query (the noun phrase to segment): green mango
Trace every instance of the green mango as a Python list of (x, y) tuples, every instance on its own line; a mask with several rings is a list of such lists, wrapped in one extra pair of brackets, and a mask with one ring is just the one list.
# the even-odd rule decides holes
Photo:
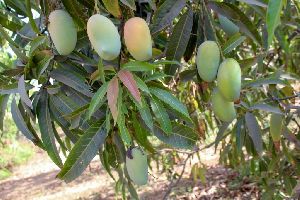
[(272, 138), (274, 142), (278, 142), (280, 140), (281, 136), (282, 129), (283, 123), (283, 115), (279, 114), (277, 114), (273, 113), (272, 115), (271, 113), (270, 124), (270, 133)]
[(218, 46), (216, 42), (212, 41), (204, 41), (199, 47), (197, 52), (196, 61), (198, 71), (199, 75), (203, 80), (207, 82), (211, 82), (215, 80), (219, 66), (220, 62), (220, 51)]
[(238, 100), (240, 96), (241, 84), (241, 69), (238, 63), (235, 59), (229, 58), (222, 62), (219, 68), (218, 74), (217, 77), (217, 85), (221, 93), (227, 101), (233, 101)]
[[(126, 158), (126, 168), (129, 175), (129, 176), (134, 183), (138, 185), (143, 185), (147, 184), (148, 180), (148, 173), (147, 156), (144, 151), (140, 148), (139, 147), (135, 147), (130, 150), (129, 154), (131, 154), (131, 156), (127, 155)], [(133, 156), (132, 157), (132, 158), (129, 157)]]
[(116, 27), (110, 19), (104, 16), (99, 14), (95, 14), (89, 18), (87, 25), (87, 31), (89, 39), (93, 47), (100, 57), (105, 60), (112, 60), (119, 56), (121, 48), (121, 43), (120, 36)]
[(212, 97), (212, 108), (216, 116), (221, 120), (226, 122), (230, 122), (234, 119), (236, 118), (236, 112), (234, 107), (234, 103), (232, 102), (227, 101), (219, 91), (218, 87), (213, 90)]
[(226, 17), (222, 15), (218, 15), (219, 19), (219, 20), (221, 27), (227, 35), (231, 36), (238, 32), (239, 32), (239, 27), (237, 26), (231, 21)]
[(56, 49), (60, 55), (67, 55), (71, 53), (75, 48), (77, 41), (77, 30), (74, 23), (72, 18), (66, 11), (62, 10), (55, 10), (50, 13), (49, 17), (49, 21), (48, 30), (52, 40)]

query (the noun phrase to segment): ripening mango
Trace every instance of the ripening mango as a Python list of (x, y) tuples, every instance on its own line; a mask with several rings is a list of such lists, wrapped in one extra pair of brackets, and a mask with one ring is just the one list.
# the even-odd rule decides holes
[(227, 101), (220, 92), (218, 88), (215, 88), (212, 94), (212, 108), (216, 116), (221, 120), (226, 122), (230, 122), (234, 119), (236, 118), (236, 112), (234, 107), (234, 103), (232, 102)]
[(199, 75), (204, 81), (209, 82), (210, 82), (216, 79), (217, 72), (219, 67), (220, 59), (220, 51), (218, 46), (216, 42), (212, 41), (204, 41), (199, 47), (197, 53), (196, 62)]
[(235, 59), (229, 58), (222, 62), (219, 68), (217, 76), (217, 85), (221, 93), (227, 101), (234, 101), (239, 99), (241, 87), (241, 69), (238, 63)]
[(124, 28), (124, 37), (125, 45), (126, 45), (129, 52), (136, 60), (143, 61), (149, 60), (152, 56), (152, 41), (150, 31), (148, 26), (145, 20), (139, 17), (135, 17), (130, 19), (125, 23)]
[(49, 17), (49, 21), (48, 30), (55, 47), (60, 55), (67, 55), (71, 53), (75, 48), (77, 40), (77, 30), (74, 23), (72, 18), (66, 11), (62, 10), (55, 10), (50, 13)]
[(126, 168), (129, 175), (129, 176), (134, 183), (138, 185), (144, 185), (147, 183), (148, 179), (148, 173), (147, 156), (143, 150), (138, 147), (134, 147), (133, 149), (129, 150), (131, 153), (132, 158), (130, 158), (127, 154), (126, 159)]
[(283, 122), (283, 115), (279, 114), (277, 114), (273, 113), (272, 115), (271, 113), (270, 124), (270, 133), (272, 138), (274, 142), (278, 142), (280, 140), (282, 128)]
[(120, 36), (116, 27), (110, 19), (104, 16), (99, 14), (95, 14), (89, 18), (87, 25), (87, 31), (89, 39), (93, 47), (100, 57), (105, 60), (112, 60), (119, 56), (120, 52), (121, 46)]
[(231, 36), (238, 32), (239, 32), (239, 27), (237, 26), (230, 20), (226, 17), (222, 15), (218, 15), (219, 19), (219, 20), (221, 27), (227, 35)]

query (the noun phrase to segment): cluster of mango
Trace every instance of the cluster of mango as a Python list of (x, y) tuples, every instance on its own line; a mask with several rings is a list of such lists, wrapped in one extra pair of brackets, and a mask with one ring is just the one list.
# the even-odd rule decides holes
[(216, 42), (212, 41), (206, 41), (200, 45), (198, 49), (196, 60), (197, 67), (199, 75), (203, 80), (207, 82), (211, 82), (217, 79), (217, 87), (213, 90), (212, 99), (212, 107), (215, 114), (221, 121), (229, 122), (236, 118), (236, 111), (234, 107), (234, 101), (238, 100), (240, 96), (241, 84), (241, 69), (238, 63), (235, 59), (231, 58), (226, 58), (220, 65), (220, 50)]
[[(93, 47), (100, 57), (105, 60), (112, 60), (119, 56), (121, 48), (121, 39), (117, 28), (109, 18), (99, 14), (95, 14), (88, 19), (87, 26), (87, 33), (90, 41)], [(74, 50), (77, 42), (77, 29), (71, 16), (65, 10), (55, 10), (50, 13), (49, 20), (48, 30), (55, 47), (60, 55), (68, 55)], [(152, 41), (149, 28), (145, 20), (135, 16), (127, 21), (124, 26), (124, 41), (130, 54), (132, 55), (134, 59), (141, 61), (149, 60), (152, 56)]]

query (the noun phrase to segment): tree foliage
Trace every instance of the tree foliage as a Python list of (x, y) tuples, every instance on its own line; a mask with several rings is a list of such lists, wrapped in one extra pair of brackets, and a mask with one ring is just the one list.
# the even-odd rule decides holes
[[(298, 0), (230, 0), (218, 1), (196, 0), (144, 0), (101, 1), (95, 0), (42, 0), (38, 1), (22, 0), (2, 0), (1, 4), (0, 17), (0, 43), (8, 46), (18, 58), (13, 65), (5, 59), (1, 59), (0, 66), (0, 125), (4, 118), (3, 110), (8, 102), (1, 99), (12, 98), (11, 110), (14, 121), (21, 132), (36, 145), (46, 151), (55, 164), (61, 169), (57, 177), (68, 182), (79, 176), (98, 153), (103, 166), (116, 182), (117, 187), (127, 187), (132, 197), (138, 198), (124, 165), (127, 150), (136, 145), (140, 146), (148, 152), (148, 157), (161, 163), (158, 144), (176, 149), (185, 149), (192, 153), (201, 153), (198, 147), (206, 136), (216, 132), (216, 138), (213, 144), (220, 153), (220, 162), (224, 164), (241, 170), (244, 175), (250, 175), (260, 182), (264, 197), (274, 197), (283, 198), (299, 195), (297, 180), (300, 174), (299, 162), (300, 134), (299, 76), (300, 72), (300, 4)], [(211, 95), (216, 85), (215, 81), (208, 83), (200, 79), (196, 68), (195, 59), (198, 46), (207, 40), (214, 40), (221, 50), (221, 61), (231, 57), (238, 61), (242, 72), (242, 88), (239, 100), (234, 102), (238, 117), (231, 122), (222, 123), (214, 114), (211, 107)], [(118, 58), (111, 61), (102, 60), (92, 47), (87, 35), (86, 26), (89, 17), (99, 12), (112, 20), (119, 31), (122, 41), (121, 53)], [(137, 61), (132, 58), (124, 45), (123, 36), (124, 23), (135, 15), (146, 19), (149, 24), (153, 41), (152, 58), (148, 61)], [(62, 9), (68, 12), (76, 24), (77, 32), (77, 43), (74, 51), (68, 56), (58, 55), (47, 29), (49, 13), (56, 9)], [(270, 134), (270, 116), (273, 113), (284, 115), (280, 141), (274, 142)], [(68, 159), (63, 163), (59, 153), (60, 149)], [(34, 123), (39, 123), (39, 132), (32, 127)], [(118, 177), (112, 175), (111, 170), (117, 171)], [(228, 28), (235, 28), (228, 33)], [(203, 163), (200, 169), (206, 168)]]

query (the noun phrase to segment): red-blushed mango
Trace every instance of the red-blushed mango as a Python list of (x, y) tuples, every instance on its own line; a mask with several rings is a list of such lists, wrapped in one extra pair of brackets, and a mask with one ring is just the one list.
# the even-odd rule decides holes
[(126, 168), (129, 175), (129, 176), (134, 183), (138, 185), (143, 185), (147, 184), (148, 178), (148, 171), (147, 156), (143, 150), (138, 147), (134, 147), (133, 149), (129, 150), (132, 153), (128, 153), (132, 156), (131, 159), (129, 155), (126, 156)]
[(231, 36), (238, 32), (239, 32), (239, 27), (237, 26), (230, 20), (226, 17), (222, 15), (218, 15), (219, 19), (219, 20), (221, 27), (227, 35)]
[(213, 90), (212, 99), (212, 108), (216, 116), (221, 120), (226, 122), (230, 122), (234, 119), (236, 118), (236, 112), (234, 107), (234, 103), (232, 102), (227, 101), (219, 91), (218, 87)]
[(197, 52), (196, 61), (198, 71), (199, 75), (204, 81), (209, 82), (210, 82), (216, 79), (216, 77), (220, 62), (220, 51), (218, 46), (216, 42), (212, 41), (204, 41), (199, 47)]
[(274, 142), (278, 142), (280, 140), (281, 136), (282, 129), (283, 123), (283, 115), (279, 114), (277, 114), (273, 113), (272, 115), (271, 113), (270, 124), (270, 133), (272, 138)]
[(112, 60), (119, 56), (120, 52), (121, 46), (120, 36), (116, 27), (110, 19), (104, 16), (99, 14), (95, 14), (89, 18), (87, 25), (87, 31), (89, 39), (93, 47), (100, 57), (105, 60)]
[(152, 56), (152, 41), (150, 31), (148, 26), (145, 20), (141, 18), (137, 17), (133, 17), (126, 22), (124, 26), (124, 38), (125, 44), (129, 52), (133, 57), (135, 59), (140, 61), (144, 61), (149, 60)]
[(238, 100), (240, 96), (241, 84), (241, 69), (238, 63), (235, 59), (229, 58), (222, 62), (219, 68), (217, 78), (217, 85), (221, 93), (227, 101), (233, 101)]
[(67, 55), (71, 53), (75, 48), (77, 41), (77, 30), (72, 18), (66, 11), (62, 10), (55, 10), (50, 13), (49, 17), (49, 21), (48, 30), (56, 49), (60, 55)]

